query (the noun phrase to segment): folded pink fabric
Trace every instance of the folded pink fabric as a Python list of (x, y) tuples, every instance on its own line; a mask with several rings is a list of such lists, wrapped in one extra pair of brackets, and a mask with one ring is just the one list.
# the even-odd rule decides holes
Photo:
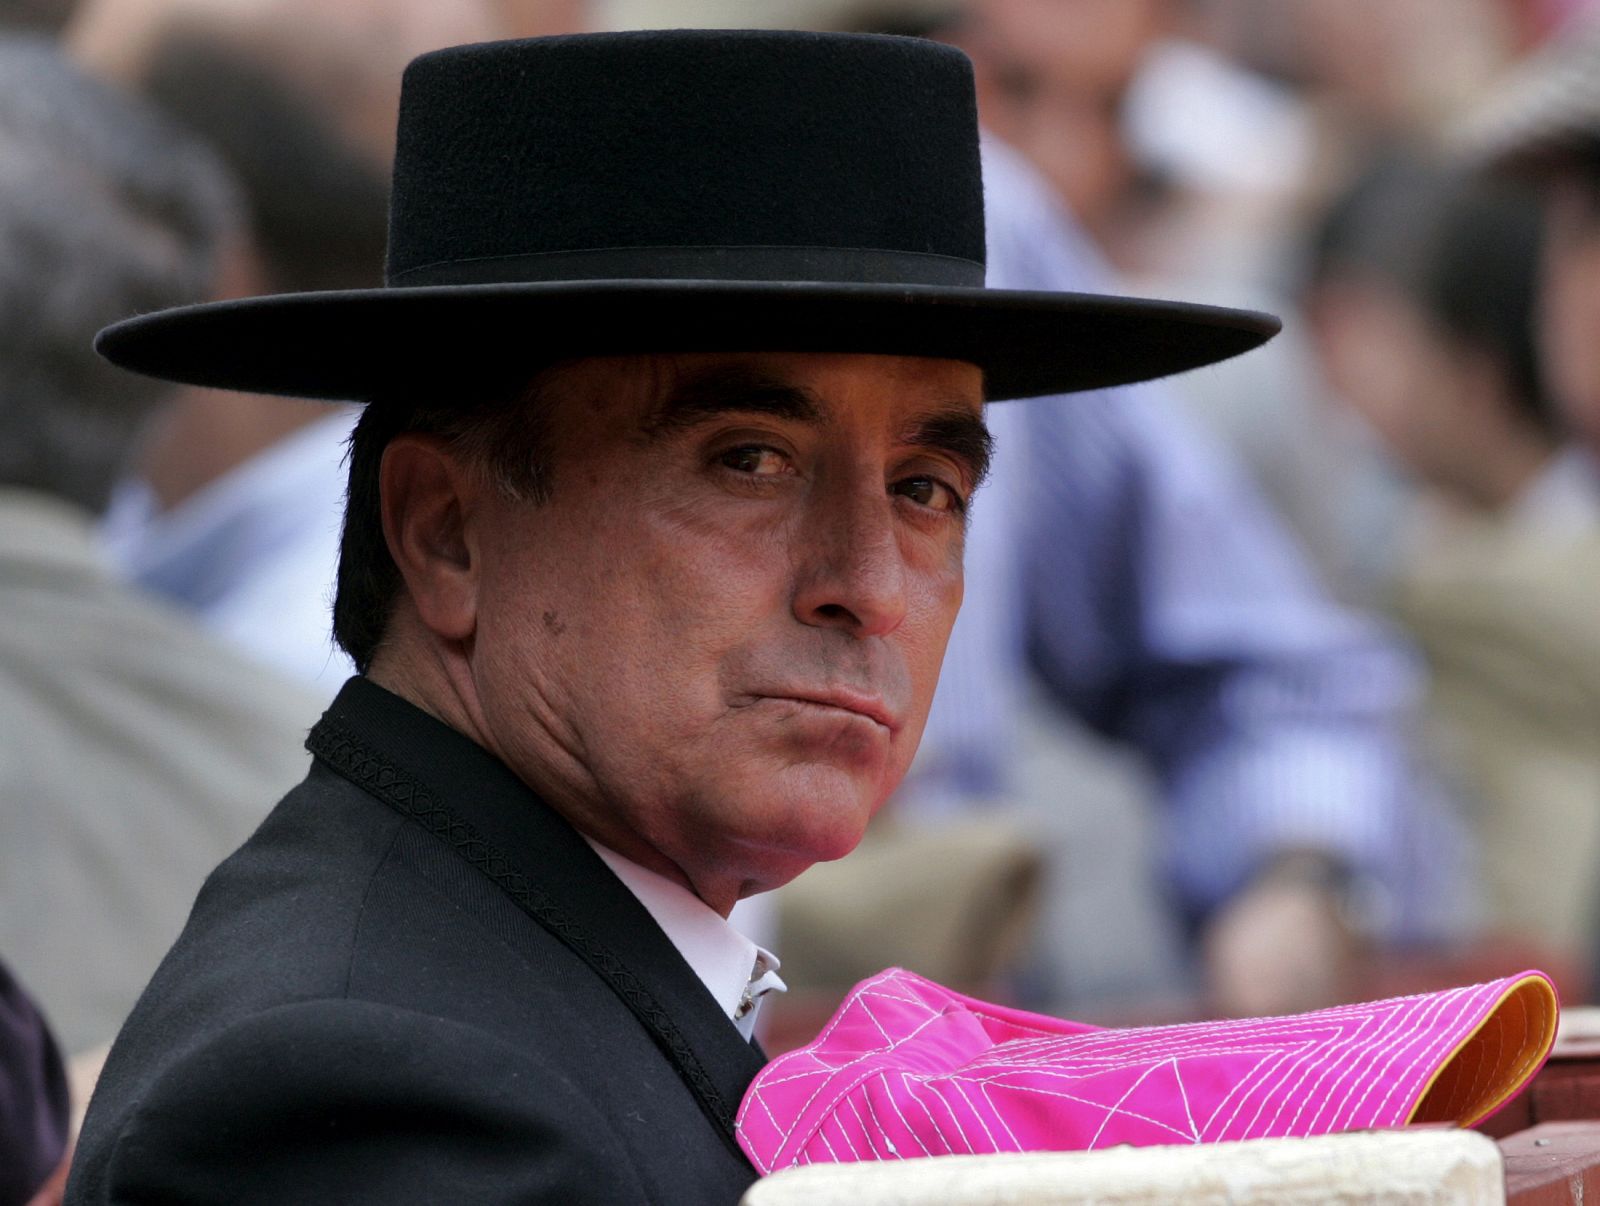
[(1103, 1029), (976, 1001), (901, 969), (890, 969), (855, 987), (816, 1040), (771, 1062), (753, 1081), (740, 1108), (738, 1134), (744, 1150), (762, 1174), (798, 1164), (972, 1153), (1091, 1149), (1119, 1144), (1148, 1145), (1308, 1135), (1427, 1122), (1474, 1123), (1498, 1109), (1536, 1074), (1553, 1045), (1558, 1008), (1553, 987), (1543, 973), (1529, 972), (1480, 985), (1281, 1018), (1232, 1020), (1136, 1029)]

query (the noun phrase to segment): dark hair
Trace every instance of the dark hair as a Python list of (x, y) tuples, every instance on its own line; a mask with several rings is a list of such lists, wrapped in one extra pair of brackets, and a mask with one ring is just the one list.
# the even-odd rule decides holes
[(0, 0), (0, 28), (15, 32), (59, 34), (67, 26), (77, 6), (77, 0)]
[(1560, 419), (1540, 374), (1535, 331), (1541, 232), (1539, 199), (1527, 182), (1442, 167), (1403, 152), (1391, 152), (1375, 160), (1326, 210), (1312, 237), (1311, 282), (1353, 269), (1377, 277), (1397, 289), (1452, 337), (1491, 355), (1501, 366), (1522, 419), (1548, 436), (1560, 434)]
[(443, 436), (466, 464), (510, 498), (538, 504), (548, 500), (551, 486), (545, 415), (550, 403), (552, 370), (545, 369), (517, 387), (482, 385), (451, 395), (452, 401), (439, 401), (443, 394), (431, 393), (426, 397), (376, 399), (367, 405), (349, 438), (349, 480), (333, 610), (333, 635), (361, 673), (366, 673), (384, 638), (403, 581), (389, 550), (382, 527), (380, 473), (384, 453), (394, 436), (415, 432)]
[(1540, 373), (1535, 331), (1542, 224), (1537, 199), (1524, 184), (1472, 177), (1445, 197), (1424, 242), (1418, 293), (1427, 311), (1453, 336), (1488, 353), (1500, 363), (1525, 420), (1550, 437), (1559, 436), (1562, 423)]
[(1600, 133), (1585, 132), (1544, 155), (1535, 154), (1520, 162), (1515, 160), (1500, 171), (1503, 176), (1545, 189), (1558, 182), (1573, 185), (1576, 196), (1583, 206), (1583, 217), (1591, 231), (1600, 224)]
[(129, 314), (202, 301), (214, 286), (220, 247), (240, 223), (236, 193), (211, 151), (140, 101), (88, 77), (43, 37), (0, 37), (0, 483), (42, 491), (98, 513), (153, 410), (171, 397), (171, 385), (118, 371), (95, 354), (92, 341), (98, 329)]
[(1600, 129), (1585, 128), (1565, 131), (1558, 136), (1533, 140), (1527, 147), (1502, 154), (1485, 168), (1497, 177), (1545, 189), (1559, 182), (1575, 185), (1588, 210), (1589, 217), (1600, 219)]

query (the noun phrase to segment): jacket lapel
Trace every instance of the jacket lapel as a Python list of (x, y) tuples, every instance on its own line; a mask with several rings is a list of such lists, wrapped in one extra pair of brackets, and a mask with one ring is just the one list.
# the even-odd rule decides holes
[(487, 751), (426, 713), (364, 678), (352, 678), (308, 737), (307, 748), (334, 770), (436, 835), (493, 882), (536, 922), (560, 940), (600, 976), (643, 1025), (736, 1153), (734, 1118), (743, 1093), (764, 1061), (758, 1047), (743, 1040), (706, 988), (646, 910), (570, 825)]

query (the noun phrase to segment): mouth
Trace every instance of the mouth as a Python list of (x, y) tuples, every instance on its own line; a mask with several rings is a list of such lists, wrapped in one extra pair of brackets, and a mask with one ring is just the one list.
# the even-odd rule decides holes
[(801, 692), (767, 695), (765, 699), (840, 712), (860, 717), (875, 723), (893, 734), (901, 726), (894, 714), (880, 698), (866, 694), (847, 691), (830, 690), (816, 693)]

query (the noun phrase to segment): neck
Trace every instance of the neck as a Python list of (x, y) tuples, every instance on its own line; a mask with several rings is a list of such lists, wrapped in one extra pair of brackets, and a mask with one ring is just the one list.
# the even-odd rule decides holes
[(174, 404), (146, 446), (139, 466), (163, 510), (170, 510), (290, 434), (330, 413), (327, 406), (277, 397), (187, 389)]

